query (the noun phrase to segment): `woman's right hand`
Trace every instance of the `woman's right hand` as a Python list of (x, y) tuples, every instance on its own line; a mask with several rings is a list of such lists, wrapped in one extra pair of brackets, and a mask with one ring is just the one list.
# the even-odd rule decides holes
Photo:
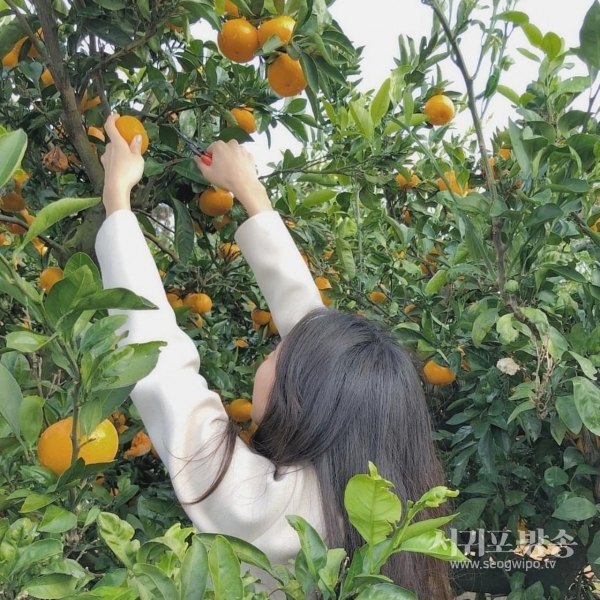
[(209, 166), (203, 163), (200, 157), (195, 158), (196, 162), (202, 174), (212, 185), (230, 191), (246, 209), (249, 216), (267, 210), (272, 210), (271, 204), (264, 187), (259, 180), (253, 156), (234, 139), (226, 143), (222, 141), (215, 142), (208, 147), (206, 152), (212, 155), (212, 164)]

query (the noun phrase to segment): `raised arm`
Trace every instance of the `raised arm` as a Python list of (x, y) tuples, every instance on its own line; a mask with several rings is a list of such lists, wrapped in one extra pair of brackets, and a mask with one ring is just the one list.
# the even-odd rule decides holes
[(205, 178), (216, 186), (229, 190), (245, 208), (249, 217), (236, 231), (236, 241), (253, 271), (259, 286), (268, 304), (280, 334), (283, 338), (301, 318), (312, 309), (323, 306), (319, 292), (303, 259), (279, 214), (274, 211), (265, 189), (258, 178), (253, 156), (234, 140), (227, 143), (217, 141), (207, 149), (213, 154), (212, 166), (207, 166), (197, 158), (197, 164)]

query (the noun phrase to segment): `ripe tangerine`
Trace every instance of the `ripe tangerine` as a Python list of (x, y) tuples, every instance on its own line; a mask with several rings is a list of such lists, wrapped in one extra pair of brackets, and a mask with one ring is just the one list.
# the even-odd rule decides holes
[(260, 45), (263, 46), (269, 38), (275, 35), (281, 40), (281, 45), (287, 45), (291, 39), (296, 23), (292, 17), (286, 15), (282, 15), (274, 18), (269, 19), (262, 23), (258, 30), (258, 37)]
[(450, 368), (442, 366), (430, 359), (423, 368), (423, 373), (426, 381), (432, 385), (443, 386), (448, 385), (455, 381), (456, 376)]
[(200, 211), (212, 217), (218, 217), (224, 215), (231, 210), (233, 203), (233, 197), (231, 193), (226, 190), (219, 188), (217, 189), (209, 188), (202, 193), (198, 198), (198, 206)]
[(57, 267), (49, 267), (44, 269), (40, 275), (39, 282), (40, 287), (47, 293), (50, 292), (51, 288), (59, 281), (63, 278), (63, 272), (61, 268)]
[(251, 134), (257, 130), (256, 123), (254, 116), (252, 113), (252, 109), (244, 107), (240, 107), (231, 109), (231, 112), (238, 126), (246, 132), (246, 133)]
[[(74, 417), (70, 416), (51, 425), (41, 434), (38, 445), (38, 457), (41, 464), (59, 476), (69, 468), (72, 460), (73, 448), (71, 436)], [(118, 448), (118, 434), (112, 421), (106, 419), (93, 430), (89, 437), (81, 436), (79, 440), (79, 447), (78, 458), (82, 458), (87, 465), (114, 461)]]
[(130, 145), (136, 135), (141, 135), (142, 137), (141, 153), (144, 154), (148, 148), (149, 140), (146, 130), (140, 120), (133, 116), (129, 115), (125, 115), (118, 118), (115, 122), (115, 126), (128, 145)]
[(267, 75), (268, 81), (272, 89), (279, 95), (283, 97), (289, 97), (297, 95), (306, 88), (307, 82), (304, 76), (300, 62), (291, 58), (288, 54), (281, 54), (269, 65)]
[(433, 125), (445, 125), (454, 117), (455, 111), (454, 105), (451, 99), (443, 94), (437, 94), (428, 99), (424, 106), (423, 113), (429, 117), (429, 122)]
[(251, 61), (254, 57), (254, 53), (260, 46), (258, 38), (258, 32), (256, 28), (244, 18), (236, 18), (228, 21), (224, 23), (221, 31), (217, 37), (217, 43), (220, 51), (227, 59), (240, 63), (245, 63)]

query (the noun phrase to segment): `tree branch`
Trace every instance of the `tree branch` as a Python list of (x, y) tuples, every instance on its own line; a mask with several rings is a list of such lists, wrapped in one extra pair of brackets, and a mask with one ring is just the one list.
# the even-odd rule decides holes
[(36, 49), (43, 62), (46, 62), (48, 57), (44, 46), (30, 27), (28, 22), (24, 15), (19, 10), (12, 0), (6, 0), (6, 3), (9, 7), (19, 22), (33, 45)]

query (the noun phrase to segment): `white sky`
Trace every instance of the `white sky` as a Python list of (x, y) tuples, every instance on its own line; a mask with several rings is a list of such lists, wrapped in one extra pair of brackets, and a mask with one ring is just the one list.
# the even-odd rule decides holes
[[(363, 46), (361, 91), (377, 90), (395, 66), (394, 58), (399, 57), (398, 38), (400, 34), (414, 38), (417, 44), (422, 36), (430, 37), (432, 11), (419, 0), (337, 0), (330, 8), (333, 17), (356, 47)], [(531, 22), (544, 34), (551, 30), (564, 39), (567, 47), (579, 46), (579, 31), (585, 15), (594, 0), (519, 0), (515, 9), (529, 14)], [(271, 132), (272, 138), (271, 149), (267, 144), (266, 136), (254, 134), (255, 143), (248, 144), (248, 149), (255, 155), (260, 173), (267, 173), (271, 170), (265, 165), (278, 159), (286, 148), (298, 153), (301, 146), (281, 125)], [(527, 85), (536, 76), (538, 65), (515, 50), (521, 46), (532, 49), (525, 37), (519, 30), (513, 34), (508, 53), (515, 59), (516, 64), (503, 74), (501, 83), (523, 93)], [(491, 132), (497, 125), (504, 126), (512, 112), (509, 101), (501, 97), (492, 107), (491, 122)], [(455, 83), (447, 88), (456, 91), (465, 91), (459, 73), (449, 65), (443, 72), (445, 78)], [(479, 57), (479, 37), (464, 40), (463, 51), (467, 59)], [(459, 127), (468, 123), (467, 115), (462, 119), (458, 118), (455, 124)], [(586, 74), (584, 70), (578, 65), (570, 75)], [(202, 33), (216, 37), (216, 32), (209, 30)]]

